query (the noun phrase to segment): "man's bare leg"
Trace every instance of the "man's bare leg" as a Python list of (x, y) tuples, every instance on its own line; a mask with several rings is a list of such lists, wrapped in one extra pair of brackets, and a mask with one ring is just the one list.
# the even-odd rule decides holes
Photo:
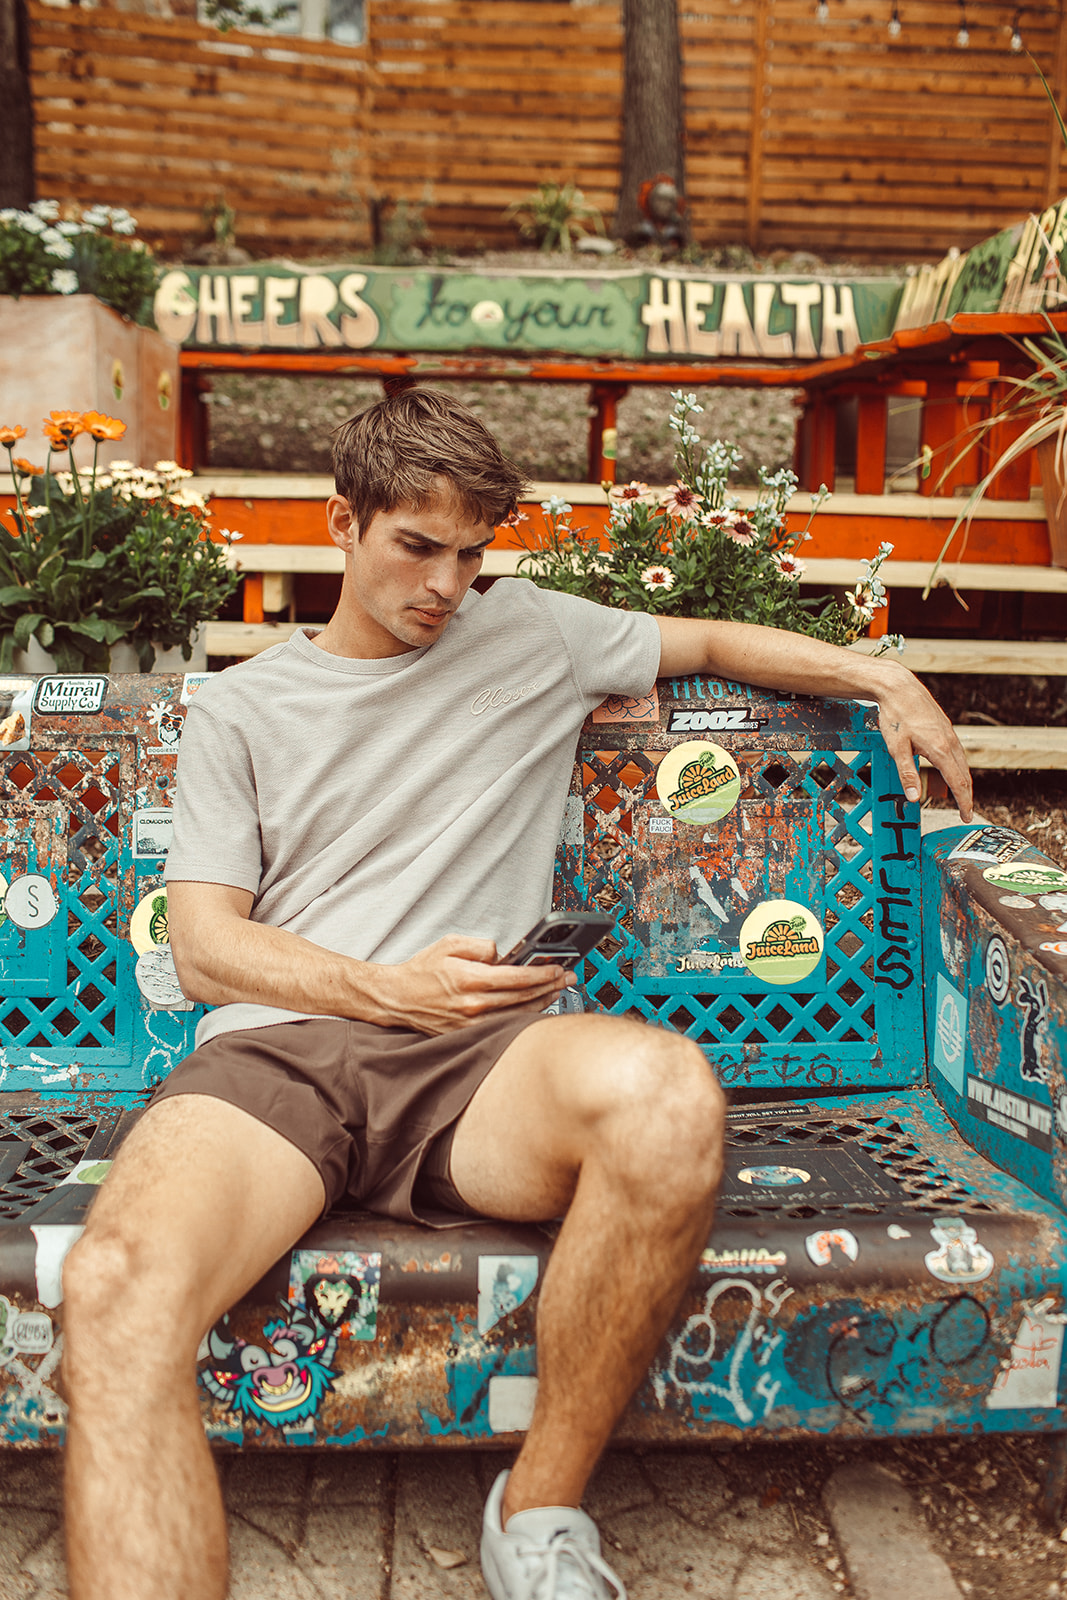
[(507, 1485), (502, 1516), (544, 1505), (579, 1505), (586, 1483), (620, 1413), (642, 1377), (675, 1311), (708, 1235), (721, 1165), (724, 1100), (701, 1051), (684, 1038), (622, 1019), (589, 1016), (548, 1018), (529, 1027), (508, 1047), (459, 1122), (452, 1149), (452, 1179), (464, 1199), (487, 1214), (518, 1220), (543, 1219), (567, 1213), (540, 1291), (537, 1324), (539, 1386), (533, 1422)]
[(66, 1465), (67, 1546), (72, 1600), (222, 1600), (227, 1588), (226, 1528), (220, 1489), (201, 1421), (195, 1381), (195, 1353), (205, 1332), (293, 1243), (320, 1214), (325, 1194), (316, 1168), (296, 1147), (243, 1111), (211, 1097), (191, 1095), (171, 1098), (150, 1109), (126, 1141), (90, 1213), (86, 1231), (64, 1266), (64, 1384), (71, 1408)]

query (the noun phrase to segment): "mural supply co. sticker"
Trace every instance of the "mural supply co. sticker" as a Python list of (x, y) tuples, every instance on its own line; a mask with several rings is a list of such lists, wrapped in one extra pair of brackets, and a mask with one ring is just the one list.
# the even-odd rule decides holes
[(173, 1012), (187, 1012), (194, 1009), (194, 1002), (187, 998), (181, 988), (169, 944), (153, 946), (139, 954), (135, 968), (135, 979), (139, 990), (153, 1010)]
[(938, 973), (933, 1059), (935, 1068), (946, 1078), (959, 1095), (964, 1093), (964, 1087), (967, 1031), (968, 1023), (968, 1002), (966, 997), (940, 973)]
[(143, 898), (134, 909), (130, 922), (130, 939), (137, 954), (142, 955), (158, 946), (169, 944), (167, 894), (165, 888), (157, 888)]
[(0, 677), (0, 751), (29, 750), (32, 719), (32, 705), (36, 684), (36, 680), (10, 677)]
[(487, 1255), (478, 1257), (478, 1332), (483, 1335), (527, 1300), (537, 1284), (540, 1263), (537, 1256), (503, 1256)]
[(381, 1277), (381, 1253), (344, 1250), (326, 1253), (315, 1250), (297, 1250), (292, 1253), (288, 1297), (291, 1307), (302, 1307), (322, 1325), (343, 1339), (370, 1341), (376, 1339)]
[(25, 874), (14, 879), (7, 888), (3, 901), (3, 908), (6, 915), (16, 926), (26, 931), (45, 927), (55, 919), (59, 910), (59, 901), (48, 879), (38, 874)]
[(1051, 1151), (1053, 1113), (1049, 1105), (1041, 1103), (1019, 1093), (1006, 1090), (970, 1073), (967, 1082), (968, 1109), (978, 1118), (1045, 1151)]
[(822, 957), (824, 939), (821, 923), (808, 908), (790, 900), (769, 900), (759, 905), (748, 915), (742, 925), (739, 944), (741, 958), (753, 976), (762, 981), (777, 984), (794, 984), (802, 981), (812, 973)]
[(842, 1228), (822, 1229), (807, 1236), (805, 1240), (806, 1253), (814, 1265), (825, 1267), (841, 1267), (856, 1261), (859, 1255), (859, 1244), (854, 1234), (850, 1230)]
[(982, 875), (990, 883), (1009, 892), (1021, 894), (1039, 894), (1067, 889), (1067, 872), (1048, 862), (1021, 862), (1016, 860), (1011, 862), (986, 868)]
[(764, 1165), (745, 1168), (738, 1172), (737, 1177), (740, 1182), (757, 1187), (791, 1187), (811, 1182), (811, 1173), (801, 1168), (782, 1165)]
[(704, 1250), (700, 1258), (700, 1265), (716, 1272), (770, 1275), (775, 1276), (782, 1272), (787, 1266), (787, 1256), (784, 1250), (771, 1251), (765, 1247), (716, 1250), (709, 1247)]
[(997, 935), (992, 935), (989, 940), (986, 949), (984, 967), (986, 989), (995, 1004), (1002, 1005), (1008, 997), (1010, 989), (1011, 970), (1008, 952), (1003, 940)]
[(983, 827), (968, 834), (948, 853), (947, 860), (966, 860), (996, 864), (1007, 863), (1030, 847), (1028, 842), (1010, 830), (994, 827)]
[(167, 857), (173, 838), (173, 807), (160, 807), (136, 811), (133, 818), (132, 853), (135, 859), (161, 859)]
[(36, 714), (60, 716), (71, 715), (97, 715), (101, 710), (107, 697), (109, 681), (106, 676), (81, 675), (77, 676), (46, 676), (38, 679), (32, 707)]
[(671, 750), (659, 763), (656, 775), (656, 787), (661, 804), (668, 815), (691, 826), (702, 826), (719, 821), (733, 809), (740, 797), (741, 781), (738, 768), (732, 756), (718, 745), (699, 741), (688, 741)]
[(984, 1280), (993, 1270), (995, 1263), (992, 1254), (979, 1243), (976, 1230), (959, 1217), (942, 1217), (929, 1230), (938, 1248), (927, 1253), (924, 1258), (927, 1270), (940, 1281), (948, 1283), (972, 1283)]

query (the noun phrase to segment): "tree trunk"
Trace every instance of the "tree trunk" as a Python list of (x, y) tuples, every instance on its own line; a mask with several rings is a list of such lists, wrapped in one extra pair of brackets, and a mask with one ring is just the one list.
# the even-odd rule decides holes
[(0, 149), (5, 153), (0, 165), (0, 207), (25, 207), (34, 199), (33, 118), (29, 76), (29, 44), (25, 0), (0, 0)]
[(680, 41), (676, 0), (623, 0), (625, 55), (623, 99), (623, 157), (619, 202), (612, 232), (625, 239), (643, 220), (637, 198), (640, 185), (664, 173), (674, 181), (680, 193), (684, 193), (684, 132)]

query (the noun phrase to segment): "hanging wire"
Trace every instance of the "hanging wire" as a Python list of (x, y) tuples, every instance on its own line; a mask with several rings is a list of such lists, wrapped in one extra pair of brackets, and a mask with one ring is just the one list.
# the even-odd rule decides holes
[(902, 24), (897, 3), (894, 1), (891, 16), (888, 25), (888, 32), (891, 38), (896, 38), (900, 36), (902, 29)]

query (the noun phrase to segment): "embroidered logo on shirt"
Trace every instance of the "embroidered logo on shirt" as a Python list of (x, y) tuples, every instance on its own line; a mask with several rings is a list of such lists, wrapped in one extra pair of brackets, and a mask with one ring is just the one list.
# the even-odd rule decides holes
[(484, 690), (475, 697), (471, 704), (471, 713), (476, 716), (490, 709), (494, 709), (509, 705), (527, 696), (539, 688), (538, 683), (534, 682), (514, 688), (501, 687)]

